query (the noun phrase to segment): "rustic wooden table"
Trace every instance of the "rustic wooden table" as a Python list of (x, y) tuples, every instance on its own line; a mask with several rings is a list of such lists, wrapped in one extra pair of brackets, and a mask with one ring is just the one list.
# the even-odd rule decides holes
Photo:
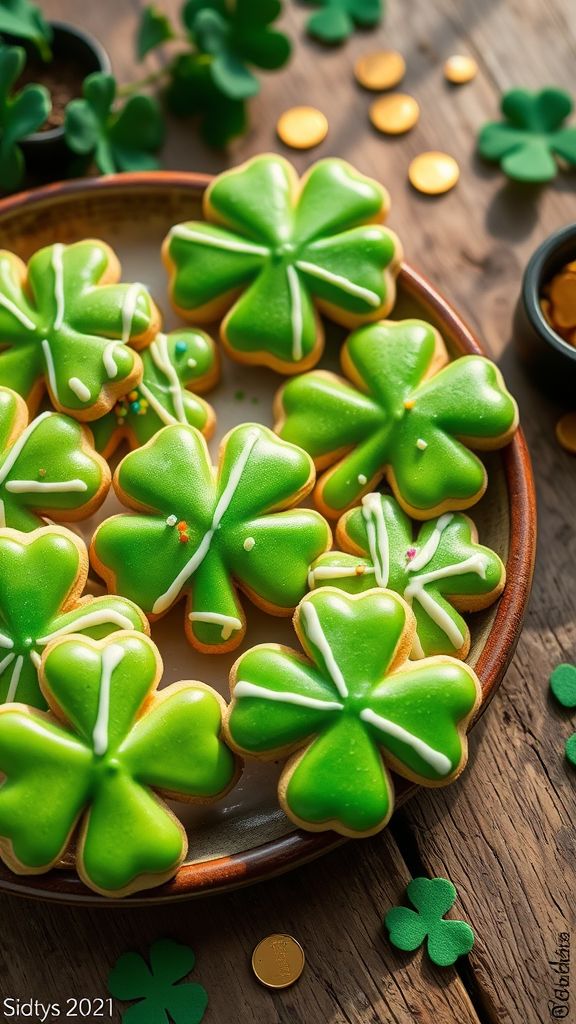
[[(576, 13), (570, 0), (389, 0), (386, 23), (374, 33), (357, 35), (344, 47), (328, 52), (307, 40), (302, 30), (308, 10), (286, 0), (286, 26), (296, 43), (292, 65), (267, 80), (252, 108), (252, 130), (224, 156), (207, 151), (187, 124), (173, 125), (164, 154), (165, 167), (217, 171), (262, 150), (282, 150), (273, 130), (278, 113), (293, 103), (315, 103), (330, 119), (329, 137), (314, 154), (290, 155), (301, 169), (317, 156), (341, 155), (387, 184), (393, 199), (391, 224), (402, 237), (408, 255), (468, 318), (500, 363), (519, 401), (539, 484), (541, 555), (529, 614), (515, 659), (495, 700), (471, 739), (471, 768), (454, 788), (416, 796), (380, 837), (352, 844), (286, 877), (228, 895), (156, 909), (84, 910), (3, 899), (0, 905), (0, 995), (62, 1003), (67, 997), (105, 996), (107, 972), (119, 954), (131, 948), (145, 952), (151, 940), (168, 935), (190, 944), (198, 954), (195, 975), (210, 993), (206, 1024), (321, 1024), (411, 1024), (415, 1021), (439, 1024), (536, 1024), (553, 1019), (558, 935), (574, 929), (576, 778), (563, 759), (563, 743), (572, 723), (548, 698), (547, 679), (555, 663), (576, 657), (576, 527), (576, 463), (555, 444), (554, 424), (562, 408), (534, 390), (510, 347), (511, 316), (523, 267), (536, 244), (552, 230), (576, 217), (575, 177), (566, 175), (542, 191), (519, 190), (474, 157), (475, 133), (483, 121), (496, 116), (500, 92), (513, 86), (574, 85)], [(477, 943), (467, 960), (445, 970), (434, 969), (424, 956), (396, 954), (381, 927), (385, 910), (400, 902), (411, 875), (447, 875), (459, 889), (458, 913), (473, 925)], [(418, 98), (423, 112), (418, 127), (404, 138), (384, 139), (371, 130), (367, 115), (370, 97), (353, 84), (352, 67), (357, 54), (379, 47), (398, 47), (407, 59), (406, 89)], [(75, 0), (44, 0), (45, 13), (80, 24), (103, 39), (120, 81), (134, 76), (133, 38), (140, 0), (108, 0), (80, 4)], [(296, 987), (275, 995), (260, 987), (251, 974), (250, 955), (257, 940), (275, 930), (297, 935), (307, 953), (307, 969)], [(428, 200), (409, 189), (406, 173), (410, 157), (429, 148), (447, 149), (460, 161), (462, 173), (458, 188), (443, 198)], [(473, 84), (454, 90), (442, 80), (442, 60), (453, 52), (471, 52), (479, 61), (480, 73)], [(576, 968), (568, 1018), (576, 1020)], [(162, 5), (177, 10), (176, 0)]]

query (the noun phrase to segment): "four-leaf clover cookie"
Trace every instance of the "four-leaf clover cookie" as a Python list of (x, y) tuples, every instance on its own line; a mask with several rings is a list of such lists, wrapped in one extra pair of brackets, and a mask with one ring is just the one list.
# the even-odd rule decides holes
[(141, 955), (131, 952), (122, 955), (110, 973), (108, 979), (108, 989), (113, 997), (120, 1000), (139, 1000), (123, 1014), (123, 1024), (164, 1024), (169, 1018), (177, 1024), (201, 1024), (208, 1002), (208, 994), (201, 984), (193, 982), (178, 983), (191, 972), (195, 965), (195, 955), (189, 947), (169, 939), (159, 939), (151, 945), (148, 964)]
[(104, 500), (110, 484), (110, 472), (106, 463), (94, 450), (91, 432), (73, 420), (60, 414), (45, 411), (29, 423), (26, 402), (15, 392), (0, 385), (0, 525), (24, 531), (32, 530), (41, 525), (43, 515), (57, 521), (73, 521), (88, 517)]
[(276, 398), (277, 431), (281, 437), (304, 448), (312, 456), (318, 469), (332, 467), (320, 477), (314, 494), (318, 509), (333, 519), (354, 505), (386, 477), (400, 505), (416, 519), (426, 519), (445, 511), (464, 509), (478, 501), (488, 485), (484, 465), (469, 449), (494, 449), (508, 443), (518, 425), (518, 407), (506, 388), (499, 370), (489, 359), (475, 355), (460, 357), (436, 372), (447, 359), (443, 342), (433, 327), (419, 320), (380, 323), (359, 329), (349, 337), (342, 351), (342, 366), (348, 380), (326, 371), (314, 371), (287, 382)]
[(388, 769), (428, 787), (448, 784), (460, 774), (467, 760), (466, 729), (480, 701), (480, 685), (472, 669), (460, 661), (441, 656), (414, 663), (407, 660), (413, 645), (415, 626), (414, 614), (402, 599), (390, 591), (376, 589), (352, 596), (329, 587), (310, 593), (298, 607), (293, 624), (306, 655), (276, 644), (259, 645), (241, 656), (231, 671), (232, 702), (226, 717), (226, 733), (233, 748), (261, 759), (277, 759), (291, 754), (279, 781), (279, 799), (285, 813), (301, 827), (312, 830), (334, 829), (344, 835), (363, 836), (377, 832), (388, 822), (394, 806), (393, 785)]
[(505, 567), (496, 553), (477, 543), (478, 537), (474, 523), (463, 513), (448, 513), (422, 524), (414, 541), (411, 521), (393, 497), (371, 492), (362, 499), (362, 507), (350, 510), (337, 524), (336, 540), (342, 551), (335, 550), (320, 556), (311, 567), (308, 584), (313, 589), (329, 584), (351, 593), (358, 593), (374, 587), (389, 588), (402, 596), (412, 608), (416, 618), (416, 633), (411, 657), (418, 658), (439, 654), (448, 654), (463, 659), (470, 649), (470, 631), (460, 613), (480, 610), (494, 602), (504, 588), (506, 576)]
[(149, 633), (147, 618), (131, 601), (114, 595), (98, 597), (83, 596), (88, 574), (88, 554), (84, 543), (74, 534), (60, 527), (48, 526), (25, 534), (9, 529), (0, 529), (0, 703), (20, 702), (44, 709), (46, 704), (37, 681), (42, 652), (53, 639), (72, 633), (100, 638), (119, 630), (136, 630)]
[(81, 420), (93, 420), (107, 412), (117, 399), (141, 379), (142, 367), (139, 355), (128, 345), (140, 348), (147, 344), (160, 328), (159, 314), (145, 287), (140, 284), (119, 284), (120, 265), (112, 249), (102, 241), (88, 240), (68, 245), (56, 243), (35, 252), (27, 266), (9, 251), (0, 251), (0, 384), (12, 388), (25, 398), (31, 411), (35, 412), (46, 389), (54, 407)]
[(181, 329), (166, 335), (160, 333), (142, 353), (143, 377), (139, 385), (117, 402), (114, 409), (91, 425), (97, 449), (107, 458), (116, 450), (122, 440), (126, 440), (130, 448), (135, 449), (150, 440), (163, 426), (179, 423), (191, 423), (209, 438), (214, 430), (215, 416), (212, 407), (189, 388), (202, 392), (213, 386), (218, 378), (219, 368), (216, 350), (212, 339), (201, 330)]
[(544, 183), (556, 177), (558, 170), (556, 157), (576, 167), (576, 125), (564, 126), (564, 122), (573, 110), (573, 102), (570, 94), (561, 89), (548, 88), (535, 92), (517, 88), (504, 94), (501, 105), (505, 121), (488, 123), (481, 129), (478, 140), (478, 149), (481, 156), (488, 160), (498, 162), (506, 175), (513, 180), (531, 183)]
[(458, 920), (445, 920), (444, 916), (451, 908), (458, 896), (455, 887), (448, 879), (419, 877), (412, 880), (407, 887), (407, 895), (415, 910), (404, 907), (394, 907), (386, 913), (385, 922), (392, 944), (403, 951), (413, 952), (427, 939), (427, 952), (431, 961), (441, 967), (453, 965), (459, 956), (468, 954), (474, 945), (474, 933), (466, 922)]
[(306, 592), (309, 563), (330, 547), (332, 533), (318, 512), (294, 507), (312, 488), (315, 476), (312, 461), (304, 451), (279, 439), (266, 427), (248, 423), (235, 428), (222, 440), (218, 470), (212, 468), (204, 436), (192, 426), (165, 426), (147, 445), (127, 455), (116, 470), (114, 485), (119, 497), (134, 512), (105, 519), (94, 535), (91, 550), (92, 563), (111, 591), (132, 598), (153, 619), (167, 612), (181, 597), (186, 596), (186, 633), (190, 642), (201, 651), (220, 653), (238, 646), (245, 632), (245, 617), (235, 586), (244, 591), (254, 603), (275, 615), (289, 615)]
[(44, 713), (16, 703), (0, 707), (0, 773), (5, 777), (0, 789), (0, 856), (15, 873), (44, 874), (61, 859), (72, 843), (78, 873), (87, 886), (104, 895), (118, 897), (159, 884), (173, 876), (187, 854), (187, 832), (161, 798), (207, 802), (225, 793), (239, 775), (233, 755), (220, 739), (223, 700), (202, 682), (178, 682), (156, 693), (163, 666), (156, 647), (144, 634), (125, 632), (98, 641), (79, 636), (57, 639), (46, 649), (40, 669), (41, 687), (51, 712)]
[(291, 164), (277, 155), (263, 155), (218, 176), (204, 195), (204, 221), (176, 224), (166, 238), (162, 252), (170, 275), (171, 298), (178, 314), (195, 322), (208, 322), (226, 314), (221, 327), (221, 338), (230, 356), (242, 362), (264, 364), (283, 373), (295, 374), (316, 364), (323, 350), (323, 332), (318, 309), (340, 324), (351, 327), (386, 316), (395, 301), (395, 280), (401, 257), (399, 240), (381, 224), (389, 208), (388, 194), (378, 183), (365, 177), (341, 160), (329, 159), (315, 163), (300, 182)]

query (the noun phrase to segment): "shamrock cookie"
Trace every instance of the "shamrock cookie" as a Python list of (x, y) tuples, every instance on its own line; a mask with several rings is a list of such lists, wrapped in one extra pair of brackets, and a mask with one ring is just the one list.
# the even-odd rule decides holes
[(352, 837), (372, 835), (385, 826), (394, 809), (394, 790), (388, 767), (404, 777), (427, 786), (443, 786), (453, 781), (464, 768), (467, 758), (466, 728), (480, 703), (480, 683), (470, 667), (449, 657), (430, 658), (414, 663), (407, 660), (414, 641), (415, 619), (407, 604), (393, 592), (376, 589), (352, 596), (329, 587), (310, 593), (298, 607), (293, 624), (306, 655), (274, 643), (257, 646), (240, 657), (231, 671), (232, 703), (226, 716), (226, 733), (233, 748), (255, 757), (274, 760), (291, 754), (279, 780), (279, 800), (285, 812), (297, 825), (312, 831), (333, 830)]
[(502, 561), (491, 549), (479, 545), (476, 527), (463, 513), (447, 513), (422, 525), (414, 542), (410, 520), (393, 497), (371, 492), (362, 499), (362, 508), (351, 509), (338, 523), (336, 539), (343, 551), (331, 551), (319, 557), (312, 566), (309, 576), (310, 589), (331, 584), (350, 593), (358, 593), (374, 587), (388, 588), (401, 595), (412, 608), (416, 618), (416, 631), (411, 658), (421, 658), (438, 654), (448, 654), (464, 659), (470, 649), (470, 632), (460, 612), (473, 612), (487, 607), (497, 599), (505, 586), (506, 572)]
[(289, 615), (306, 592), (309, 563), (331, 546), (331, 530), (318, 512), (293, 507), (310, 492), (314, 482), (314, 469), (310, 457), (297, 447), (279, 440), (268, 428), (254, 424), (244, 424), (233, 429), (222, 441), (218, 470), (213, 470), (204, 438), (194, 427), (180, 425), (163, 428), (147, 445), (125, 457), (116, 471), (114, 485), (120, 500), (136, 511), (129, 515), (115, 515), (101, 524), (94, 535), (91, 550), (92, 563), (111, 591), (134, 599), (153, 620), (168, 611), (181, 597), (186, 596), (186, 634), (191, 644), (202, 651), (219, 653), (236, 648), (243, 638), (246, 624), (236, 585), (256, 604), (273, 615)]
[(87, 240), (68, 245), (57, 243), (37, 251), (26, 266), (18, 257), (7, 251), (0, 251), (0, 384), (11, 387), (25, 398), (32, 413), (36, 410), (46, 388), (54, 408), (83, 420), (94, 420), (108, 411), (117, 399), (138, 383), (142, 375), (141, 359), (128, 344), (140, 348), (147, 344), (160, 328), (160, 316), (145, 287), (141, 284), (119, 285), (120, 265), (112, 249), (103, 241)]
[(96, 447), (107, 459), (125, 439), (132, 450), (147, 442), (162, 426), (178, 423), (191, 423), (209, 438), (212, 434), (215, 422), (214, 411), (209, 404), (187, 389), (192, 388), (196, 391), (206, 391), (217, 382), (219, 371), (216, 349), (211, 338), (200, 330), (180, 329), (167, 335), (159, 333), (142, 355), (143, 377), (139, 385), (120, 399), (109, 413), (92, 424)]
[(88, 517), (103, 502), (110, 485), (110, 472), (106, 462), (93, 450), (93, 438), (90, 431), (73, 420), (60, 414), (44, 412), (28, 423), (28, 410), (25, 402), (16, 392), (0, 386), (0, 527), (6, 526), (25, 531), (32, 530), (41, 525), (43, 515), (55, 520), (73, 521)]
[(0, 857), (17, 874), (41, 874), (58, 863), (72, 843), (78, 874), (87, 886), (103, 895), (118, 897), (161, 884), (173, 876), (186, 857), (188, 843), (185, 829), (160, 797), (205, 803), (224, 794), (235, 782), (240, 772), (231, 751), (219, 740), (224, 703), (217, 693), (200, 682), (177, 682), (156, 694), (163, 666), (157, 649), (147, 636), (134, 632), (122, 632), (100, 641), (78, 636), (56, 640), (46, 649), (40, 669), (41, 687), (50, 708), (47, 714), (19, 703), (0, 707), (0, 773), (6, 777), (0, 788)]
[(477, 502), (488, 486), (484, 465), (468, 448), (483, 450), (502, 447), (510, 440), (518, 425), (518, 407), (506, 388), (499, 370), (490, 360), (479, 356), (464, 356), (438, 370), (446, 360), (446, 351), (438, 333), (429, 324), (416, 320), (378, 323), (351, 334), (342, 351), (342, 367), (349, 381), (325, 371), (312, 372), (287, 383), (277, 396), (275, 406), (278, 421), (275, 428), (281, 437), (309, 451), (318, 468), (331, 467), (318, 481), (314, 495), (318, 508), (329, 517), (335, 517), (358, 502), (362, 495), (375, 488), (385, 475), (401, 506), (416, 519), (426, 519), (445, 511), (467, 508)]
[(146, 617), (131, 601), (113, 595), (94, 598), (83, 595), (88, 573), (88, 554), (84, 543), (74, 534), (60, 527), (49, 526), (25, 534), (9, 529), (0, 529), (0, 703), (22, 702), (41, 708), (46, 706), (38, 685), (38, 670), (42, 653), (52, 639), (71, 633), (100, 638), (119, 630), (137, 630), (148, 634), (149, 628)]
[(323, 350), (323, 331), (318, 309), (336, 322), (351, 327), (383, 317), (390, 312), (395, 300), (395, 280), (403, 253), (397, 236), (381, 225), (389, 209), (389, 195), (377, 182), (365, 177), (340, 159), (327, 159), (314, 164), (300, 183), (292, 166), (280, 156), (264, 154), (218, 176), (204, 195), (204, 221), (181, 223), (172, 228), (164, 243), (163, 256), (170, 275), (171, 298), (178, 314), (195, 322), (209, 322), (226, 314), (221, 329), (221, 338), (229, 354), (238, 361), (266, 365), (289, 375), (314, 366)]

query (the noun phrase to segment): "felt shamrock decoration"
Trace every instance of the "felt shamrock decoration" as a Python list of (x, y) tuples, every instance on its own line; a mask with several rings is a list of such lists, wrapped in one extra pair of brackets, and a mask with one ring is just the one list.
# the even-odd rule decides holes
[(188, 845), (185, 829), (160, 797), (184, 801), (212, 800), (232, 787), (238, 774), (233, 755), (219, 739), (223, 701), (216, 692), (199, 682), (178, 682), (156, 693), (163, 666), (157, 649), (147, 636), (134, 632), (122, 632), (99, 641), (76, 635), (55, 640), (45, 651), (40, 670), (41, 687), (50, 709), (49, 715), (18, 704), (0, 706), (0, 771), (6, 778), (0, 789), (0, 857), (17, 873), (46, 873), (68, 850), (75, 829), (74, 852), (78, 874), (87, 886), (102, 894), (117, 897), (162, 883), (172, 876), (186, 857)]
[(315, 494), (317, 505), (326, 516), (335, 517), (352, 506), (386, 477), (400, 505), (416, 519), (426, 519), (443, 511), (467, 508), (481, 498), (488, 482), (484, 465), (469, 449), (495, 449), (507, 443), (518, 426), (517, 404), (507, 391), (497, 366), (481, 356), (464, 356), (435, 372), (448, 359), (442, 340), (432, 326), (417, 320), (379, 323), (354, 332), (342, 348), (342, 366), (348, 380), (323, 371), (305, 374), (286, 384), (275, 400), (278, 420), (275, 428), (281, 437), (307, 449), (319, 468), (332, 467), (319, 478)]
[(27, 266), (7, 250), (0, 251), (0, 384), (10, 387), (25, 398), (32, 413), (36, 410), (46, 388), (53, 406), (81, 420), (92, 420), (106, 413), (120, 396), (141, 380), (142, 366), (139, 356), (128, 344), (139, 347), (147, 344), (159, 329), (159, 314), (145, 287), (140, 284), (119, 284), (120, 266), (114, 253), (103, 241), (87, 240), (68, 245), (56, 243), (35, 252)]
[(279, 156), (263, 155), (218, 176), (204, 195), (204, 221), (175, 225), (164, 242), (163, 255), (171, 277), (171, 297), (177, 312), (185, 318), (206, 323), (227, 313), (221, 328), (221, 338), (230, 355), (240, 361), (265, 364), (284, 373), (296, 373), (318, 362), (323, 348), (323, 333), (316, 306), (336, 321), (349, 326), (385, 315), (393, 306), (401, 249), (397, 238), (377, 221), (383, 220), (389, 207), (388, 195), (378, 183), (362, 176), (342, 160), (328, 159), (316, 163), (299, 183), (291, 164)]
[(219, 370), (216, 350), (212, 339), (202, 331), (182, 329), (172, 332), (168, 335), (160, 334), (142, 354), (143, 378), (139, 385), (117, 402), (115, 408), (91, 425), (97, 450), (108, 458), (124, 438), (132, 449), (146, 443), (163, 426), (178, 423), (189, 423), (198, 428), (207, 437), (211, 436), (215, 421), (214, 411), (209, 404), (187, 389), (193, 387), (195, 391), (207, 391), (216, 381)]
[(0, 34), (5, 34), (23, 40), (28, 40), (33, 43), (42, 59), (48, 62), (51, 58), (51, 46), (53, 35), (53, 29), (46, 20), (39, 6), (26, 0), (2, 0), (0, 7)]
[(306, 0), (307, 3), (322, 7), (322, 10), (314, 14), (309, 18), (306, 27), (309, 34), (326, 43), (335, 44), (345, 41), (353, 32), (356, 27), (363, 29), (373, 27), (379, 23), (383, 15), (383, 5), (382, 0)]
[(149, 632), (147, 618), (132, 602), (114, 595), (94, 598), (83, 595), (88, 573), (87, 551), (82, 541), (68, 530), (51, 526), (38, 529), (28, 534), (22, 534), (10, 529), (0, 529), (0, 702), (7, 703), (15, 701), (44, 709), (47, 705), (38, 685), (38, 671), (42, 654), (50, 640), (72, 633), (99, 638), (122, 629)]
[(106, 519), (98, 528), (92, 541), (91, 554), (94, 567), (105, 579), (110, 591), (132, 597), (153, 619), (167, 612), (181, 597), (186, 596), (186, 633), (190, 642), (202, 651), (217, 652), (234, 649), (241, 641), (247, 625), (236, 589), (237, 584), (258, 606), (275, 615), (289, 615), (306, 591), (308, 564), (330, 547), (331, 537), (327, 523), (314, 511), (293, 508), (312, 488), (314, 477), (312, 462), (305, 452), (278, 439), (267, 427), (245, 423), (231, 431), (222, 441), (218, 469), (213, 471), (204, 436), (193, 427), (181, 425), (165, 427), (143, 447), (127, 455), (118, 468), (114, 482), (119, 498), (135, 512)]
[(470, 631), (460, 612), (484, 609), (500, 595), (505, 583), (505, 568), (499, 557), (491, 549), (478, 545), (475, 524), (462, 513), (447, 513), (422, 525), (414, 541), (411, 521), (393, 497), (371, 492), (362, 499), (362, 507), (352, 509), (337, 524), (337, 542), (344, 551), (332, 551), (320, 556), (312, 565), (309, 577), (310, 589), (330, 584), (351, 593), (358, 593), (376, 586), (390, 589), (400, 594), (413, 609), (416, 619), (416, 631), (412, 657), (420, 658), (436, 654), (449, 654), (462, 659), (469, 653)]
[(501, 168), (508, 177), (518, 181), (532, 183), (544, 183), (551, 180), (557, 175), (558, 167), (555, 157), (572, 166), (576, 166), (576, 126), (563, 127), (564, 123), (573, 110), (572, 97), (562, 89), (547, 88), (535, 93), (524, 89), (514, 89), (503, 95), (501, 109), (505, 118), (504, 122), (492, 122), (483, 126), (478, 137), (478, 149), (481, 156), (488, 160), (500, 163)]
[[(9, 192), (15, 190), (21, 182), (24, 172), (24, 158), (18, 143), (27, 136), (37, 130), (45, 121), (50, 111), (51, 103), (48, 92), (44, 86), (37, 84), (29, 84), (17, 93), (11, 92), (22, 71), (26, 58), (25, 51), (19, 47), (4, 47), (0, 45), (0, 190)], [(0, 31), (2, 31), (2, 17), (9, 13), (0, 6)]]
[(104, 500), (110, 484), (110, 473), (106, 462), (93, 450), (91, 432), (71, 419), (56, 413), (44, 412), (29, 423), (26, 403), (17, 393), (0, 386), (0, 527), (6, 526), (25, 531), (32, 530), (41, 525), (44, 514), (57, 521), (72, 521), (88, 517)]
[(386, 914), (385, 922), (392, 944), (403, 951), (415, 951), (427, 938), (427, 952), (430, 960), (438, 966), (445, 967), (454, 964), (458, 957), (469, 953), (474, 943), (474, 932), (465, 921), (445, 920), (444, 916), (451, 908), (457, 897), (457, 890), (448, 879), (419, 877), (412, 880), (407, 887), (407, 895), (415, 910), (404, 907), (394, 907)]
[(260, 89), (260, 82), (250, 69), (249, 64), (267, 70), (275, 70), (284, 65), (290, 56), (291, 48), (289, 39), (282, 33), (270, 28), (281, 13), (282, 7), (280, 0), (236, 0), (232, 5), (225, 0), (187, 0), (182, 11), (183, 21), (200, 52), (211, 57), (208, 63), (212, 80), (219, 91), (233, 100), (245, 100), (257, 94)]
[[(576, 668), (569, 664), (561, 664), (555, 668), (550, 678), (550, 687), (554, 696), (563, 707), (572, 710), (576, 708)], [(565, 755), (569, 762), (576, 768), (576, 733), (573, 733), (565, 743)]]
[(169, 1020), (179, 1024), (201, 1024), (208, 1002), (208, 995), (202, 985), (194, 982), (178, 983), (193, 971), (195, 964), (195, 955), (189, 947), (169, 939), (159, 939), (150, 946), (149, 965), (138, 953), (126, 953), (120, 958), (108, 976), (108, 988), (111, 995), (118, 1000), (140, 1000), (121, 1015), (124, 1024), (165, 1024)]
[(278, 645), (259, 645), (241, 656), (231, 671), (232, 702), (226, 716), (226, 732), (232, 747), (248, 755), (274, 760), (292, 753), (279, 781), (279, 801), (290, 818), (303, 828), (315, 830), (333, 829), (345, 835), (362, 836), (378, 832), (389, 821), (394, 805), (393, 786), (387, 767), (412, 780), (428, 786), (448, 785), (463, 770), (467, 757), (466, 728), (480, 701), (480, 685), (473, 671), (463, 663), (447, 657), (428, 658), (415, 664), (407, 660), (413, 644), (415, 629), (414, 615), (402, 599), (391, 592), (377, 589), (353, 596), (329, 587), (309, 593), (298, 607), (293, 624), (306, 655)]
[(164, 137), (164, 121), (157, 101), (148, 95), (140, 94), (130, 96), (121, 109), (115, 109), (116, 91), (116, 82), (112, 75), (96, 71), (83, 81), (83, 98), (72, 100), (66, 108), (65, 131), (67, 144), (73, 152), (85, 157), (92, 157), (101, 173), (108, 174), (118, 172), (152, 170), (160, 165), (155, 153), (161, 148)]

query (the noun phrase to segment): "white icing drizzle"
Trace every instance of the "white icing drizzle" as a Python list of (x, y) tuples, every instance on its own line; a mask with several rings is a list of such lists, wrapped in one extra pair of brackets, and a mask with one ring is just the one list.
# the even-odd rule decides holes
[(4, 501), (0, 498), (0, 527), (6, 527), (5, 506)]
[(8, 636), (0, 632), (0, 648), (9, 649), (13, 649), (14, 645), (13, 640)]
[(149, 404), (162, 422), (166, 425), (178, 425), (178, 420), (164, 408), (160, 402), (147, 386), (142, 382), (138, 385), (138, 389), (143, 397), (147, 400)]
[(47, 411), (41, 414), (31, 422), (17, 439), (10, 450), (4, 462), (0, 467), (0, 485), (3, 484), (28, 441), (31, 435), (44, 420), (53, 414)]
[(190, 612), (188, 618), (192, 621), (196, 621), (222, 625), (221, 638), (226, 641), (231, 636), (232, 632), (242, 629), (242, 622), (236, 617), (214, 612)]
[(230, 238), (214, 236), (193, 229), (184, 224), (180, 224), (173, 227), (170, 232), (170, 237), (178, 237), (216, 248), (248, 255), (254, 255), (263, 257), (267, 257), (269, 253), (268, 249), (259, 245)]
[(444, 531), (452, 521), (454, 517), (452, 513), (446, 513), (439, 518), (433, 531), (427, 541), (410, 562), (406, 569), (410, 572), (418, 571), (429, 563), (435, 555)]
[(63, 251), (64, 247), (60, 242), (53, 245), (52, 258), (52, 266), (54, 274), (54, 294), (56, 305), (56, 315), (53, 326), (54, 330), (57, 331), (61, 329), (63, 322), (65, 307), (63, 268)]
[(12, 662), (16, 656), (14, 653), (10, 653), (4, 657), (0, 662), (0, 676), (4, 671)]
[(303, 617), (307, 635), (310, 641), (315, 645), (322, 655), (327, 669), (342, 699), (348, 697), (348, 687), (324, 633), (315, 607), (309, 601), (301, 604), (301, 617)]
[(327, 565), (325, 566), (318, 566), (310, 570), (308, 578), (309, 589), (313, 589), (316, 585), (316, 581), (328, 579), (339, 579), (355, 577), (361, 578), (366, 575), (371, 575), (375, 573), (375, 568), (368, 566), (362, 567), (362, 572), (358, 572), (356, 567), (348, 566)]
[(362, 503), (363, 507), (362, 512), (365, 523), (368, 542), (371, 558), (374, 566), (375, 578), (378, 587), (386, 588), (389, 580), (389, 539), (380, 496), (377, 492), (363, 496)]
[(344, 705), (339, 702), (319, 699), (291, 692), (277, 691), (245, 681), (239, 681), (234, 688), (233, 697), (237, 698), (248, 697), (258, 698), (296, 705), (316, 710), (343, 710)]
[(93, 741), (94, 753), (98, 756), (105, 754), (108, 748), (109, 734), (110, 688), (112, 674), (124, 657), (124, 649), (118, 644), (111, 644), (102, 651), (99, 699), (97, 717), (92, 736)]
[(168, 389), (171, 394), (178, 422), (186, 424), (187, 420), (183, 400), (181, 384), (174, 366), (171, 361), (168, 345), (168, 340), (165, 334), (159, 333), (154, 341), (150, 344), (150, 353), (153, 360), (157, 367), (165, 376), (169, 383)]
[(105, 371), (110, 379), (116, 378), (118, 371), (118, 367), (114, 358), (114, 353), (117, 342), (112, 340), (104, 349), (102, 355), (102, 359)]
[(70, 388), (80, 401), (85, 402), (89, 401), (91, 394), (86, 384), (77, 377), (71, 377), (68, 381), (68, 386)]
[(6, 697), (6, 703), (10, 703), (14, 701), (16, 694), (24, 661), (23, 655), (18, 655), (15, 662)]
[(32, 650), (29, 653), (30, 659), (36, 670), (39, 670), (41, 663), (41, 659), (39, 654), (36, 651)]
[(306, 261), (298, 260), (296, 265), (301, 271), (335, 286), (347, 293), (364, 301), (374, 308), (377, 308), (383, 303), (379, 295), (373, 291), (364, 287), (358, 285), (346, 278), (342, 276), (329, 271), (315, 264)]
[(175, 601), (187, 579), (192, 576), (207, 554), (213, 538), (222, 518), (229, 507), (251, 453), (259, 437), (259, 433), (255, 431), (250, 431), (247, 436), (246, 443), (230, 473), (228, 481), (218, 501), (214, 512), (211, 526), (202, 539), (196, 550), (169, 587), (155, 602), (151, 611), (155, 614), (162, 613)]
[(17, 493), (54, 493), (83, 492), (87, 491), (88, 487), (86, 483), (79, 479), (73, 479), (69, 481), (58, 481), (50, 482), (27, 480), (16, 480), (8, 481), (5, 486), (6, 491)]
[(450, 773), (453, 765), (446, 755), (432, 747), (399, 725), (379, 715), (369, 708), (365, 708), (360, 713), (360, 718), (381, 731), (407, 744), (438, 774), (444, 776)]
[(130, 630), (134, 628), (130, 619), (115, 609), (101, 609), (89, 612), (84, 615), (80, 616), (69, 623), (35, 640), (38, 645), (43, 645), (60, 636), (78, 632), (95, 626), (111, 624), (117, 626), (121, 629)]
[(134, 319), (136, 311), (138, 298), (143, 287), (140, 283), (136, 282), (128, 287), (124, 300), (122, 308), (122, 332), (121, 339), (124, 344), (129, 342), (132, 332)]
[(36, 327), (30, 318), (11, 300), (6, 296), (0, 292), (0, 306), (4, 307), (9, 312), (28, 330), (35, 331)]
[(292, 343), (292, 357), (295, 362), (300, 360), (302, 355), (303, 316), (302, 305), (302, 301), (298, 276), (295, 270), (291, 265), (286, 265), (286, 271), (289, 288), (291, 307)]
[(55, 399), (59, 401), (54, 362), (48, 339), (42, 339), (41, 345), (44, 355), (46, 363), (50, 388)]
[(250, 552), (254, 547), (256, 542), (253, 537), (247, 537), (243, 543), (243, 547), (245, 551)]
[(460, 648), (464, 642), (464, 638), (460, 630), (449, 615), (425, 589), (426, 584), (442, 579), (471, 572), (478, 574), (481, 578), (485, 578), (487, 563), (486, 555), (477, 554), (459, 563), (442, 567), (424, 574), (411, 580), (404, 592), (404, 598), (410, 605), (415, 598), (429, 616), (443, 631), (455, 648)]

